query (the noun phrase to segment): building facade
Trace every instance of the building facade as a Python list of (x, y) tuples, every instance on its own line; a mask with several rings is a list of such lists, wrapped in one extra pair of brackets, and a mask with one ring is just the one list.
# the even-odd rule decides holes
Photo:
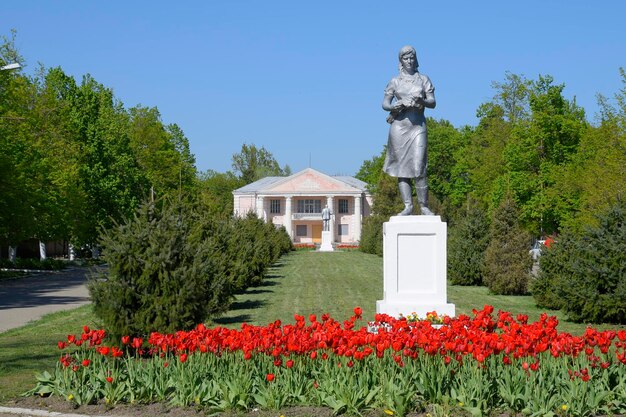
[(363, 218), (371, 213), (372, 198), (366, 189), (366, 183), (353, 177), (345, 176), (330, 176), (310, 168), (308, 168), (287, 177), (267, 177), (233, 191), (235, 215), (244, 216), (249, 212), (255, 212), (259, 218), (272, 223), (277, 227), (284, 226), (294, 243), (320, 243), (323, 226), (322, 211), (326, 205), (332, 213), (328, 228), (332, 232), (333, 242), (355, 244), (360, 241)]

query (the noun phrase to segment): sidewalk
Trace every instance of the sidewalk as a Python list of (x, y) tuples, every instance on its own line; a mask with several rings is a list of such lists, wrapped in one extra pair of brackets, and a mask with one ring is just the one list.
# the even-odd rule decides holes
[(87, 278), (90, 274), (91, 269), (86, 267), (73, 267), (60, 271), (53, 271), (34, 274), (30, 276), (14, 279), (0, 280), (0, 332), (22, 326), (49, 313), (75, 308), (90, 302), (89, 295), (86, 285)]
[(30, 416), (47, 417), (99, 417), (82, 414), (63, 413), (59, 412), (53, 412), (44, 410), (30, 409), (20, 408), (4, 407), (0, 406), (0, 417)]

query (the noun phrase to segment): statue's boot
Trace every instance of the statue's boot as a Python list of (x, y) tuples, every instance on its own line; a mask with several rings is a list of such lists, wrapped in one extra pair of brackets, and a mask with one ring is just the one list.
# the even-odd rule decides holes
[(417, 201), (420, 208), (421, 215), (435, 215), (428, 207), (428, 189), (427, 185), (422, 187), (416, 187)]
[(399, 179), (398, 184), (401, 196), (404, 203), (405, 207), (398, 215), (399, 216), (411, 215), (413, 211), (412, 192), (412, 187), (410, 181), (407, 179)]

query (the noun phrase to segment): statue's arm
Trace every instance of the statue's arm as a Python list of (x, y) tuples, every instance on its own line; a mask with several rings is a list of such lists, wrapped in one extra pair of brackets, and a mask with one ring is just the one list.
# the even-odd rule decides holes
[(426, 92), (425, 97), (421, 100), (421, 104), (425, 105), (423, 106), (429, 108), (431, 108), (432, 109), (436, 107), (436, 102), (434, 94), (434, 91), (429, 91), (431, 92)]
[(434, 93), (434, 86), (430, 80), (427, 76), (423, 76), (424, 78), (424, 83), (423, 81), (425, 93), (424, 97), (419, 100), (421, 104), (425, 107), (432, 109), (436, 107), (436, 101)]
[(382, 105), (382, 108), (387, 111), (392, 112), (399, 112), (404, 107), (403, 103), (399, 101), (393, 102), (393, 94), (385, 94)]

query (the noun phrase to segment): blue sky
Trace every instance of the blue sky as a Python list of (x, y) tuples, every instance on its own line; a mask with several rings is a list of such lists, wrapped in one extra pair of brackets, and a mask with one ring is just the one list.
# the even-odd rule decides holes
[(592, 1), (415, 1), (395, 2), (373, 1), (145, 1), (68, 1), (11, 0), (0, 5), (0, 35), (9, 36), (11, 27), (18, 31), (17, 45), (28, 66), (25, 71), (33, 74), (39, 61), (47, 67), (59, 66), (79, 81), (87, 73), (112, 90), (127, 108), (138, 104), (159, 108), (164, 123), (176, 123), (185, 131), (200, 170), (231, 170), (231, 157), (245, 143), (266, 147), (282, 165), (288, 164), (294, 172), (311, 166), (329, 174), (354, 175), (363, 161), (380, 152), (387, 138), (386, 114), (381, 108), (384, 86), (397, 72), (397, 52), (405, 43), (416, 47), (421, 71), (430, 77), (436, 88), (437, 108), (427, 113), (433, 118), (449, 120), (454, 126), (476, 125), (476, 108), (493, 97), (492, 82), (504, 80), (506, 70), (535, 80), (539, 74), (553, 76), (556, 82), (565, 84), (564, 96), (576, 99), (592, 122), (597, 111), (596, 93), (611, 97), (622, 87), (617, 68), (626, 66), (626, 31), (623, 27), (626, 5), (623, 0)]

